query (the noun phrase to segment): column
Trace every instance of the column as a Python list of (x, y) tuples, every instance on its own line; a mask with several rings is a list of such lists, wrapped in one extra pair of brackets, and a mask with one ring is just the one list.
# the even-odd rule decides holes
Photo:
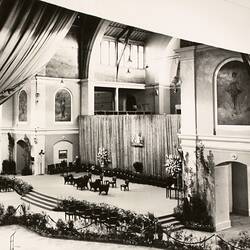
[(119, 112), (119, 88), (115, 88), (115, 111), (118, 112)]
[(81, 115), (94, 115), (94, 87), (93, 83), (90, 82), (89, 79), (83, 79), (85, 80), (81, 80), (80, 89), (80, 99), (81, 97), (80, 105), (81, 105), (80, 109)]
[[(188, 169), (190, 173), (186, 173), (185, 180), (187, 185), (192, 182), (192, 179), (195, 178), (196, 172), (196, 156), (195, 152), (196, 148), (196, 102), (195, 69), (195, 48), (193, 45), (192, 47), (182, 48), (176, 51), (180, 56), (180, 67), (181, 89), (181, 132), (180, 136), (181, 140), (181, 144), (184, 155), (188, 155), (188, 159), (186, 163)], [(187, 192), (191, 195), (193, 189), (188, 188)]]

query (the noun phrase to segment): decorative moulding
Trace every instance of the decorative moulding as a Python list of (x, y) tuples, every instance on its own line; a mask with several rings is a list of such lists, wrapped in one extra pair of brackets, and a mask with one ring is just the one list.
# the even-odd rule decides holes
[(231, 155), (231, 159), (234, 161), (235, 161), (239, 158), (238, 157), (236, 153), (232, 153)]

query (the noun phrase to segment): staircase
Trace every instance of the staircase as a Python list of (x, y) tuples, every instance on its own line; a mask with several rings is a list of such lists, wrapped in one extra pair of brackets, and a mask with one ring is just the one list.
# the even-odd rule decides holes
[(177, 219), (174, 214), (168, 214), (170, 215), (166, 215), (158, 217), (158, 220), (161, 224), (164, 230), (165, 229), (171, 229), (171, 231), (176, 231), (181, 230), (185, 228), (185, 226), (178, 220)]
[(43, 194), (33, 190), (27, 194), (21, 197), (22, 200), (27, 203), (41, 208), (43, 209), (50, 210), (54, 210), (57, 206), (58, 202), (60, 202), (60, 200), (56, 198)]

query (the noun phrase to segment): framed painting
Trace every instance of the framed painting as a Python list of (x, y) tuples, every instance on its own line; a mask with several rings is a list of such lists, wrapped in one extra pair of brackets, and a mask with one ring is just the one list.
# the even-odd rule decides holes
[(66, 150), (59, 150), (58, 153), (58, 158), (61, 159), (67, 159), (68, 151)]
[(19, 95), (18, 106), (19, 111), (18, 116), (18, 120), (21, 122), (27, 122), (27, 95), (26, 91), (22, 90), (21, 91)]
[(217, 125), (250, 125), (250, 99), (247, 97), (250, 96), (250, 77), (248, 73), (244, 64), (240, 61), (231, 61), (223, 65), (220, 69), (217, 76)]
[(69, 91), (65, 89), (61, 89), (57, 91), (55, 98), (55, 121), (58, 122), (70, 122), (71, 120), (71, 95)]

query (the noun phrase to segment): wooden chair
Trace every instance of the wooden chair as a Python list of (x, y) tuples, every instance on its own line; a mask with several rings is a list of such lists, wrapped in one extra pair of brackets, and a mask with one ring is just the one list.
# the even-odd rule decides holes
[(92, 222), (93, 220), (96, 224), (100, 222), (101, 209), (99, 208), (95, 208), (92, 212)]
[(92, 190), (93, 189), (95, 193), (97, 190), (97, 188), (98, 190), (101, 184), (101, 180), (100, 179), (96, 179), (94, 182), (90, 182), (90, 190)]
[(86, 175), (84, 176), (79, 178), (76, 184), (77, 188), (78, 189), (82, 189), (80, 190), (87, 188), (85, 189), (89, 189), (88, 186), (89, 177)]
[(86, 206), (84, 205), (78, 205), (76, 208), (76, 210), (75, 217), (79, 219), (81, 218), (85, 218), (84, 217)]
[(112, 188), (116, 187), (115, 188), (117, 187), (116, 179), (115, 175), (113, 178), (112, 176), (112, 181), (108, 182), (110, 183), (108, 184), (112, 186)]
[(105, 192), (106, 196), (108, 194), (109, 188), (109, 183), (107, 184), (100, 184), (99, 189), (99, 195), (103, 192)]
[(92, 210), (90, 209), (85, 209), (83, 215), (83, 217), (86, 223), (87, 220), (89, 223), (92, 223)]
[(64, 184), (72, 184), (73, 179), (73, 175), (72, 174), (64, 176)]
[(99, 223), (102, 224), (106, 223), (107, 222), (108, 214), (106, 212), (102, 211), (101, 211), (99, 219)]
[(120, 185), (120, 189), (126, 191), (126, 190), (129, 191), (129, 181), (130, 180), (126, 179), (124, 184), (122, 184)]
[(107, 224), (106, 223), (107, 228), (107, 231), (111, 231), (112, 229), (116, 231), (118, 226), (119, 226), (118, 221), (118, 217), (116, 216), (110, 216), (112, 217), (108, 217), (106, 222)]
[(70, 221), (72, 217), (73, 220), (75, 220), (76, 216), (76, 208), (73, 204), (72, 206), (69, 206), (65, 212), (65, 221), (67, 218), (67, 216)]

